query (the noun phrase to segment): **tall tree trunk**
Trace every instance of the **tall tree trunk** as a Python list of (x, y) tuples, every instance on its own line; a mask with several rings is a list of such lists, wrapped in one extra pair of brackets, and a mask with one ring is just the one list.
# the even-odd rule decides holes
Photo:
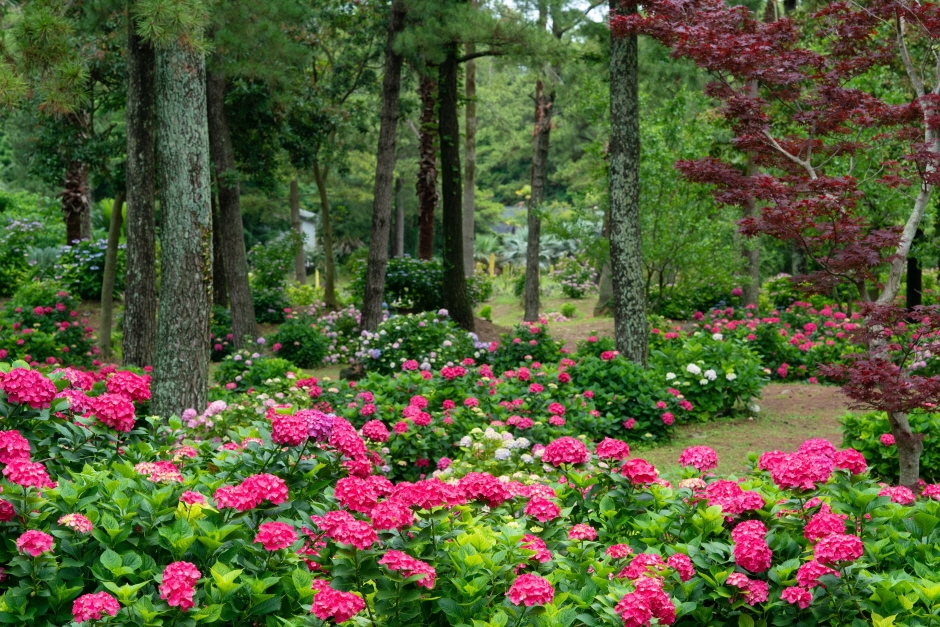
[(292, 230), (296, 233), (301, 244), (295, 256), (294, 264), (295, 280), (301, 284), (305, 284), (306, 280), (306, 243), (303, 232), (300, 211), (299, 187), (297, 178), (293, 177), (290, 182), (289, 200)]
[(113, 304), (116, 278), (117, 256), (123, 218), (124, 192), (118, 192), (115, 197), (111, 212), (102, 286), (101, 301), (101, 319), (99, 335), (99, 349), (103, 358), (108, 359), (112, 356), (112, 342)]
[[(466, 103), (465, 108), (465, 161), (463, 199), (463, 232), (464, 270), (467, 277), (472, 277), (474, 273), (475, 220), (476, 128), (477, 123), (476, 110), (476, 78), (475, 61), (471, 59), (465, 63), (465, 74), (464, 78)], [(466, 46), (467, 55), (475, 53), (475, 45), (469, 42)], [(476, 0), (472, 0), (472, 4), (476, 5)]]
[(402, 195), (403, 183), (401, 177), (397, 176), (395, 184), (395, 218), (396, 230), (394, 243), (393, 256), (398, 257), (404, 255), (405, 221), (404, 205)]
[(383, 99), (381, 112), (374, 187), (372, 218), (361, 323), (361, 328), (373, 332), (382, 320), (382, 307), (385, 278), (388, 260), (388, 245), (391, 215), (398, 116), (403, 56), (394, 49), (395, 39), (404, 27), (405, 17), (404, 0), (396, 0), (392, 5), (386, 46), (383, 85)]
[(458, 113), (458, 47), (456, 43), (444, 44), (445, 57), (439, 67), (439, 128), (441, 151), (443, 244), (443, 298), (445, 307), (456, 324), (468, 331), (474, 331), (474, 321), (463, 263), (461, 170), (460, 165), (460, 133)]
[[(429, 76), (422, 75), (419, 84), (419, 94), (422, 104), (419, 134), (419, 168), (416, 186), (418, 201), (419, 230), (418, 239), (418, 259), (430, 260), (433, 253), (434, 225), (434, 211), (438, 201), (437, 178), (437, 163), (438, 105), (435, 93), (437, 86), (434, 80)], [(431, 72), (426, 67), (425, 72)]]
[[(759, 300), (760, 282), (760, 240), (757, 236), (750, 238), (743, 238), (742, 247), (742, 254), (745, 259), (748, 278), (748, 282), (744, 288), (744, 305), (757, 305)], [(744, 211), (744, 218), (756, 217), (759, 212), (755, 198), (749, 198)], [(747, 177), (755, 176), (759, 172), (751, 154), (748, 154), (746, 162)]]
[(68, 164), (65, 175), (64, 191), (60, 193), (62, 209), (66, 226), (66, 239), (68, 245), (90, 237), (90, 232), (84, 221), (90, 216), (90, 195), (87, 166), (81, 161), (75, 160)]
[(213, 304), (224, 308), (228, 308), (228, 300), (227, 287), (224, 269), (224, 259), (222, 250), (221, 231), (218, 202), (217, 194), (213, 194), (211, 207), (212, 215), (213, 272)]
[[(648, 332), (641, 255), (639, 162), (640, 152), (638, 82), (638, 51), (636, 35), (611, 38), (610, 79), (610, 116), (611, 132), (609, 152), (609, 192), (611, 211), (610, 255), (611, 261), (616, 346), (624, 357), (645, 366), (648, 353)], [(610, 12), (621, 12), (619, 0), (610, 0)]]
[(212, 274), (211, 261), (211, 211), (210, 158), (207, 122), (205, 63), (204, 55), (175, 43), (156, 53), (155, 89), (157, 108), (156, 125), (159, 156), (162, 222), (162, 254), (160, 303), (152, 398), (153, 413), (160, 416), (180, 415), (187, 408), (204, 409), (207, 396)]
[(543, 82), (538, 79), (536, 83), (533, 141), (533, 154), (530, 175), (530, 195), (527, 214), (528, 236), (526, 262), (526, 278), (524, 294), (524, 321), (537, 322), (540, 306), (540, 231), (541, 225), (540, 214), (547, 178), (547, 165), (554, 96), (554, 89), (549, 95), (545, 94)]
[(333, 248), (330, 206), (326, 187), (329, 173), (328, 167), (322, 167), (314, 161), (313, 170), (321, 207), (321, 234), (324, 256), (324, 302), (329, 309), (338, 309), (338, 304), (335, 291), (335, 264)]
[(127, 270), (125, 282), (123, 337), (123, 361), (125, 365), (148, 366), (153, 364), (156, 341), (157, 313), (156, 246), (154, 200), (155, 191), (154, 166), (154, 51), (151, 45), (143, 41), (137, 33), (133, 18), (128, 12), (126, 135), (127, 145), (126, 186), (127, 218), (126, 232), (127, 252)]
[(258, 333), (251, 290), (249, 285), (247, 259), (245, 248), (243, 223), (240, 205), (240, 186), (238, 182), (230, 131), (224, 109), (225, 93), (226, 88), (224, 75), (218, 72), (212, 72), (207, 75), (206, 91), (208, 126), (212, 165), (219, 201), (219, 219), (221, 230), (220, 236), (225, 277), (232, 318), (233, 347), (240, 348), (248, 341), (253, 341)]

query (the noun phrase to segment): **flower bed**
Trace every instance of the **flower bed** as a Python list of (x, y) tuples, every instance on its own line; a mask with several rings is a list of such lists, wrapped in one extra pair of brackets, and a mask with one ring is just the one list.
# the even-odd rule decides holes
[[(4, 416), (0, 460), (4, 467), (0, 516), (8, 541), (1, 547), (0, 620), (9, 624), (63, 625), (75, 620), (120, 625), (211, 625), (344, 623), (370, 625), (586, 625), (931, 624), (939, 602), (940, 485), (926, 485), (917, 493), (872, 482), (863, 455), (811, 439), (793, 453), (768, 452), (737, 481), (711, 475), (718, 456), (705, 446), (686, 450), (679, 459), (685, 470), (671, 482), (661, 479), (653, 466), (632, 454), (626, 441), (551, 435), (531, 469), (492, 466), (474, 443), (496, 439), (483, 430), (455, 449), (453, 464), (410, 482), (391, 482), (381, 471), (396, 464), (395, 451), (378, 448), (386, 434), (371, 420), (359, 431), (341, 416), (319, 412), (325, 392), (312, 380), (293, 382), (304, 398), (288, 407), (244, 397), (243, 413), (216, 440), (203, 425), (168, 424), (136, 416), (149, 391), (142, 376), (121, 372), (41, 374), (18, 364), (0, 373), (0, 408)], [(410, 403), (438, 419), (457, 410), (443, 404), (454, 392), (443, 391), (431, 401)], [(358, 411), (381, 400), (355, 399)]]

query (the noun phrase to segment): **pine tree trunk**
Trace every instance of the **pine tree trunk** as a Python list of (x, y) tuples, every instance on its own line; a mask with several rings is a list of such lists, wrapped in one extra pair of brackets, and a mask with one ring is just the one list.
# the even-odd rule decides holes
[(461, 170), (460, 165), (460, 133), (458, 113), (458, 76), (457, 43), (444, 44), (445, 57), (439, 67), (439, 128), (441, 152), (443, 239), (443, 293), (444, 305), (455, 323), (468, 331), (474, 331), (474, 321), (463, 263)]
[(528, 236), (526, 262), (526, 278), (524, 296), (524, 321), (534, 322), (538, 320), (540, 305), (540, 229), (541, 225), (540, 214), (547, 178), (547, 165), (554, 91), (546, 96), (542, 80), (536, 82), (534, 129), (533, 134), (533, 155), (530, 176), (530, 195), (527, 214)]
[(296, 233), (301, 244), (295, 256), (294, 264), (295, 274), (295, 280), (300, 284), (306, 284), (306, 243), (303, 232), (300, 211), (299, 187), (297, 178), (293, 177), (290, 182), (289, 202), (290, 206), (291, 220), (292, 230)]
[[(474, 60), (470, 60), (465, 63), (465, 74), (464, 78), (466, 103), (465, 108), (465, 161), (463, 199), (463, 232), (464, 270), (467, 277), (474, 276), (475, 219), (476, 127), (477, 123), (476, 110), (476, 73)], [(475, 46), (471, 44), (466, 44), (466, 51), (468, 55), (475, 52)]]
[(88, 170), (84, 163), (76, 160), (68, 164), (65, 175), (64, 190), (60, 193), (62, 209), (66, 226), (66, 243), (70, 245), (81, 240), (88, 239), (90, 235), (89, 228), (85, 223), (90, 216), (90, 201), (88, 181)]
[(240, 186), (238, 182), (231, 137), (224, 108), (226, 86), (224, 75), (212, 71), (207, 77), (206, 91), (208, 126), (212, 167), (218, 192), (219, 206), (220, 237), (225, 278), (232, 319), (233, 347), (240, 348), (248, 341), (253, 341), (258, 333), (251, 290), (249, 285), (247, 259), (245, 248), (243, 224), (240, 203)]
[(361, 317), (361, 329), (374, 331), (382, 320), (382, 307), (385, 278), (388, 260), (388, 245), (391, 217), (398, 116), (403, 56), (394, 49), (395, 39), (404, 27), (405, 17), (404, 0), (398, 0), (392, 3), (385, 55), (383, 86), (383, 99), (381, 112), (373, 198), (373, 206), (363, 305)]
[(335, 264), (333, 248), (330, 206), (326, 187), (329, 171), (327, 167), (322, 167), (315, 161), (313, 169), (321, 207), (321, 235), (324, 252), (324, 303), (330, 309), (339, 309), (335, 291)]
[(147, 366), (153, 365), (157, 331), (157, 296), (155, 218), (154, 205), (155, 176), (154, 171), (154, 51), (151, 45), (140, 39), (132, 18), (128, 19), (126, 132), (127, 146), (126, 179), (127, 222), (126, 226), (127, 268), (125, 283), (123, 335), (123, 361), (124, 365)]
[[(616, 345), (621, 354), (630, 360), (645, 366), (648, 353), (648, 335), (641, 253), (639, 160), (640, 154), (638, 81), (638, 51), (636, 34), (624, 37), (612, 37), (610, 65), (610, 114), (611, 134), (609, 152), (609, 191), (611, 210), (610, 246)], [(610, 12), (620, 12), (620, 0), (610, 0)]]
[(224, 259), (222, 250), (221, 233), (221, 228), (219, 215), (218, 198), (214, 193), (211, 200), (212, 222), (213, 268), (213, 304), (228, 309), (228, 299)]
[(401, 177), (397, 176), (395, 186), (395, 198), (396, 230), (393, 254), (394, 258), (404, 255), (405, 225), (405, 220), (404, 205), (402, 196), (403, 184)]
[(103, 359), (109, 359), (112, 355), (113, 304), (116, 278), (117, 255), (123, 218), (124, 192), (118, 192), (115, 197), (111, 212), (103, 278), (102, 283), (101, 306), (101, 318), (99, 336), (99, 349)]
[(437, 180), (437, 147), (438, 121), (437, 101), (435, 94), (436, 82), (428, 76), (422, 75), (419, 84), (419, 94), (422, 104), (419, 135), (419, 168), (416, 189), (418, 200), (419, 231), (418, 238), (418, 259), (430, 260), (433, 254), (434, 222), (435, 207), (438, 201)]
[(157, 147), (159, 156), (162, 222), (161, 288), (152, 398), (153, 414), (165, 417), (180, 415), (186, 408), (205, 409), (207, 396), (212, 274), (211, 261), (211, 187), (204, 56), (177, 43), (157, 51), (155, 79)]

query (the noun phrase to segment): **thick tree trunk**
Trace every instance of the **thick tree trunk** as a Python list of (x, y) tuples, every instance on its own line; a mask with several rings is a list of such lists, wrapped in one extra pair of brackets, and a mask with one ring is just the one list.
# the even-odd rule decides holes
[(84, 163), (76, 160), (69, 163), (65, 175), (64, 191), (60, 193), (62, 209), (66, 226), (66, 240), (68, 245), (90, 237), (90, 230), (87, 224), (90, 224), (90, 192), (88, 182), (88, 170)]
[(418, 259), (430, 260), (433, 253), (434, 225), (434, 211), (438, 201), (437, 180), (437, 145), (438, 121), (437, 100), (435, 96), (436, 84), (432, 77), (422, 75), (419, 84), (419, 94), (422, 104), (419, 134), (419, 168), (416, 186), (418, 201), (419, 230), (418, 239)]
[(329, 309), (338, 309), (338, 304), (335, 291), (335, 263), (333, 250), (332, 231), (329, 199), (327, 192), (327, 183), (329, 171), (327, 167), (321, 167), (316, 161), (313, 165), (313, 170), (317, 187), (321, 209), (321, 236), (324, 252), (324, 302)]
[(402, 196), (403, 184), (401, 177), (397, 176), (395, 184), (395, 219), (396, 229), (393, 252), (393, 257), (399, 257), (404, 255), (405, 226), (405, 218), (404, 205)]
[(374, 187), (372, 217), (361, 325), (362, 329), (374, 331), (382, 320), (382, 307), (385, 278), (388, 260), (388, 247), (392, 202), (398, 115), (403, 57), (394, 48), (395, 39), (404, 27), (405, 17), (404, 0), (396, 0), (392, 5), (386, 46), (383, 85), (383, 99), (381, 112)]
[[(760, 282), (760, 237), (751, 238), (743, 238), (742, 247), (742, 254), (745, 259), (748, 281), (744, 288), (744, 305), (757, 305), (759, 300)], [(744, 211), (744, 218), (757, 217), (759, 210), (754, 199), (749, 198)], [(758, 169), (749, 153), (746, 164), (747, 176), (754, 176), (758, 173)]]
[(176, 43), (157, 52), (155, 77), (157, 145), (159, 153), (162, 224), (162, 256), (160, 304), (152, 399), (153, 413), (165, 417), (181, 414), (186, 408), (205, 409), (207, 395), (212, 273), (211, 262), (211, 188), (204, 56)]
[(154, 49), (139, 37), (132, 17), (128, 17), (126, 130), (127, 148), (126, 181), (127, 223), (126, 227), (127, 257), (127, 270), (125, 282), (123, 340), (123, 361), (125, 365), (146, 366), (153, 364), (156, 341), (157, 317), (156, 242), (155, 234), (154, 185)]
[(305, 284), (306, 280), (306, 257), (305, 242), (300, 213), (299, 187), (297, 177), (291, 179), (290, 184), (289, 200), (292, 230), (296, 233), (301, 244), (295, 256), (294, 264), (295, 280), (301, 284)]
[(206, 92), (210, 153), (219, 202), (220, 237), (225, 278), (232, 319), (233, 347), (238, 348), (244, 346), (246, 341), (253, 341), (258, 333), (251, 290), (249, 285), (247, 259), (245, 248), (243, 223), (240, 205), (240, 186), (238, 182), (230, 133), (224, 108), (226, 86), (224, 75), (212, 71), (207, 77)]
[[(610, 114), (611, 134), (609, 152), (609, 193), (611, 209), (611, 225), (610, 246), (616, 345), (621, 354), (631, 361), (645, 365), (648, 353), (648, 335), (642, 265), (639, 201), (640, 186), (639, 179), (640, 140), (639, 129), (638, 72), (638, 51), (636, 34), (624, 37), (612, 37), (610, 65)], [(611, 12), (620, 11), (620, 0), (610, 0)]]
[(445, 57), (439, 67), (439, 128), (441, 147), (443, 241), (443, 293), (444, 305), (454, 322), (468, 331), (474, 331), (474, 321), (463, 263), (461, 170), (460, 165), (460, 133), (458, 113), (458, 75), (457, 43), (449, 43), (444, 46)]
[(113, 304), (116, 278), (117, 256), (123, 217), (124, 193), (119, 192), (114, 200), (110, 219), (101, 296), (101, 319), (99, 335), (99, 349), (103, 359), (109, 359), (112, 355)]
[(527, 214), (528, 234), (526, 264), (526, 278), (524, 296), (524, 320), (534, 322), (538, 320), (540, 304), (540, 263), (540, 212), (545, 190), (547, 175), (547, 166), (554, 91), (546, 95), (542, 81), (538, 80), (536, 84), (533, 141), (533, 155), (530, 176), (530, 195)]
[(224, 308), (228, 308), (228, 302), (227, 286), (224, 268), (225, 267), (222, 249), (221, 234), (221, 228), (219, 214), (218, 200), (217, 195), (213, 194), (212, 199), (212, 232), (213, 254), (213, 304)]
[[(465, 74), (464, 78), (466, 103), (465, 108), (465, 158), (463, 200), (463, 232), (464, 270), (467, 277), (472, 277), (474, 273), (475, 216), (476, 126), (477, 122), (476, 111), (476, 81), (475, 60), (470, 60), (465, 63)], [(475, 46), (471, 44), (466, 44), (466, 51), (468, 55), (475, 53)]]

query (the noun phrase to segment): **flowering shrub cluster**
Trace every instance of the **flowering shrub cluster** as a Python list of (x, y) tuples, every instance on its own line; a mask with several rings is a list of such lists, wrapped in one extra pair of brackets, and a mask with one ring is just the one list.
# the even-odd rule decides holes
[[(107, 249), (107, 238), (96, 240), (82, 240), (63, 247), (55, 266), (56, 277), (69, 292), (82, 299), (93, 300), (100, 299), (104, 275), (105, 258)], [(126, 261), (126, 244), (119, 244), (117, 251), (114, 289), (117, 294), (123, 292)]]
[(489, 347), (492, 351), (491, 361), (497, 370), (505, 370), (519, 365), (533, 362), (546, 363), (556, 363), (562, 356), (562, 342), (552, 339), (547, 328), (548, 320), (543, 318), (537, 323), (523, 323), (515, 326), (511, 333), (503, 334), (498, 345)]
[(277, 356), (287, 360), (301, 368), (315, 368), (321, 364), (328, 353), (328, 339), (318, 327), (318, 319), (301, 314), (292, 316), (279, 326), (277, 330), (267, 341), (272, 344), (272, 350)]
[[(484, 470), (465, 457), (466, 473), (428, 468), (428, 475), (396, 483), (383, 471), (398, 464), (394, 453), (374, 446), (392, 438), (382, 400), (363, 391), (353, 404), (369, 418), (359, 430), (339, 413), (325, 412), (324, 398), (334, 393), (310, 380), (297, 381), (295, 407), (253, 399), (256, 410), (215, 440), (181, 422), (138, 419), (129, 433), (112, 429), (95, 409), (76, 414), (83, 373), (65, 370), (48, 377), (19, 365), (4, 369), (0, 386), (6, 429), (0, 449), (4, 492), (0, 512), (9, 541), (0, 550), (0, 620), (9, 624), (61, 625), (85, 621), (118, 625), (206, 625), (351, 623), (395, 627), (407, 625), (625, 625), (883, 624), (930, 625), (939, 599), (940, 485), (930, 484), (913, 491), (874, 483), (862, 454), (818, 440), (807, 441), (796, 451), (763, 453), (753, 469), (734, 481), (709, 474), (718, 457), (706, 446), (686, 450), (679, 458), (684, 470), (671, 483), (616, 437), (596, 442), (572, 435), (551, 436), (530, 468)], [(112, 372), (96, 384), (134, 404), (149, 392), (144, 378)], [(415, 398), (402, 421), (410, 429), (427, 414), (458, 411), (444, 397)], [(409, 370), (397, 387), (415, 387), (425, 376)], [(527, 437), (492, 427), (502, 444)], [(437, 383), (464, 378), (449, 370)], [(58, 440), (42, 435), (45, 427), (59, 431)], [(469, 443), (492, 439), (485, 430)]]
[[(860, 451), (869, 462), (872, 474), (886, 481), (895, 482), (899, 479), (898, 452), (891, 431), (887, 415), (883, 412), (848, 413), (841, 419), (844, 443)], [(920, 460), (920, 476), (931, 482), (940, 482), (940, 449), (937, 445), (937, 435), (940, 431), (940, 414), (922, 410), (908, 413), (908, 419), (914, 432), (924, 434), (924, 448)]]
[(214, 374), (215, 381), (224, 386), (228, 390), (236, 392), (245, 392), (251, 389), (261, 387), (272, 379), (285, 377), (288, 373), (297, 370), (296, 366), (288, 360), (242, 349), (223, 358), (218, 368)]
[(0, 312), (0, 360), (20, 359), (33, 364), (65, 364), (77, 366), (90, 366), (98, 350), (92, 340), (92, 330), (86, 319), (80, 318), (77, 310), (78, 304), (57, 282), (35, 281), (24, 284)]
[(551, 276), (561, 288), (562, 292), (567, 298), (582, 299), (588, 294), (596, 291), (598, 276), (596, 271), (590, 263), (584, 263), (573, 257), (563, 257), (557, 264)]
[(0, 268), (0, 296), (11, 296), (21, 283), (28, 279), (30, 270), (28, 253), (31, 246), (34, 245), (35, 235), (43, 230), (43, 223), (33, 220), (4, 220), (0, 224)]

